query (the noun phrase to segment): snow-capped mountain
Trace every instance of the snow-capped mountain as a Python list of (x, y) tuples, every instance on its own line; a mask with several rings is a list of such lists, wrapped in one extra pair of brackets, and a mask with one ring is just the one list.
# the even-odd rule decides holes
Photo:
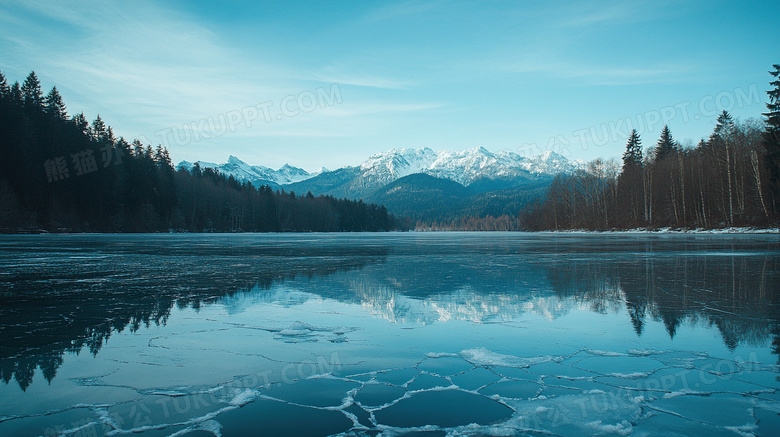
[[(321, 195), (357, 200), (383, 205), (392, 213), (410, 220), (449, 220), (459, 217), (472, 216), (483, 217), (516, 216), (525, 205), (540, 198), (558, 173), (575, 171), (584, 167), (583, 163), (569, 160), (553, 151), (529, 158), (510, 151), (491, 152), (481, 146), (463, 151), (435, 151), (429, 148), (401, 148), (373, 155), (358, 166), (345, 166), (332, 171), (324, 169), (313, 174), (287, 164), (277, 170), (262, 166), (248, 164), (231, 155), (225, 164), (200, 162), (201, 168), (212, 168), (241, 182), (248, 182), (256, 186), (268, 185), (275, 189), (283, 189), (289, 193)], [(177, 166), (190, 170), (194, 164), (184, 161)]]
[[(447, 292), (433, 294), (424, 299), (407, 296), (397, 284), (388, 283), (400, 277), (392, 271), (370, 269), (366, 271), (339, 273), (333, 276), (320, 278), (321, 284), (314, 293), (297, 287), (292, 283), (281, 286), (275, 284), (267, 289), (256, 286), (247, 293), (239, 293), (221, 298), (222, 303), (230, 314), (238, 314), (257, 304), (273, 304), (288, 307), (304, 304), (309, 301), (335, 298), (339, 300), (359, 305), (372, 316), (396, 323), (427, 325), (457, 320), (479, 323), (514, 320), (529, 312), (553, 320), (569, 313), (578, 303), (574, 298), (562, 299), (551, 292), (538, 292), (527, 290), (508, 291), (504, 293), (489, 293), (466, 285)], [(329, 336), (328, 332), (309, 330), (304, 328), (301, 334), (305, 336)], [(380, 271), (384, 276), (376, 276)], [(338, 290), (332, 294), (329, 290)]]
[(573, 163), (557, 153), (550, 151), (533, 158), (524, 157), (510, 151), (502, 151), (493, 153), (482, 147), (478, 147), (458, 152), (446, 151), (434, 151), (430, 148), (414, 149), (395, 149), (371, 156), (360, 167), (363, 177), (379, 184), (386, 184), (405, 176), (416, 173), (423, 173), (440, 178), (452, 180), (466, 186), (479, 179), (515, 178), (530, 175), (546, 174), (551, 175), (575, 170), (578, 163)]
[[(218, 164), (200, 161), (198, 162), (201, 168), (210, 168), (218, 170), (219, 172), (228, 176), (233, 176), (236, 180), (249, 182), (256, 185), (269, 184), (284, 185), (303, 181), (312, 177), (317, 176), (321, 172), (313, 173), (309, 173), (303, 169), (291, 166), (287, 164), (277, 170), (272, 169), (264, 166), (252, 166), (244, 162), (231, 154), (227, 163), (222, 164)], [(191, 170), (194, 164), (183, 160), (177, 167)], [(324, 167), (322, 171), (327, 171)]]
[[(358, 167), (344, 167), (338, 170), (349, 174), (352, 179), (358, 179), (359, 183), (353, 181), (352, 185), (364, 188), (378, 188), (406, 176), (417, 173), (424, 173), (435, 177), (452, 180), (466, 186), (480, 179), (509, 179), (547, 175), (573, 171), (581, 165), (551, 151), (532, 158), (525, 157), (510, 151), (491, 152), (481, 146), (463, 151), (435, 151), (429, 148), (400, 148), (372, 155)], [(276, 170), (263, 166), (252, 166), (231, 155), (226, 164), (199, 162), (201, 168), (213, 168), (240, 181), (247, 181), (256, 185), (268, 184), (279, 185), (288, 185), (308, 180), (329, 172), (325, 167), (320, 172), (309, 173), (302, 169), (288, 165)], [(183, 160), (177, 167), (191, 169), (193, 164)]]

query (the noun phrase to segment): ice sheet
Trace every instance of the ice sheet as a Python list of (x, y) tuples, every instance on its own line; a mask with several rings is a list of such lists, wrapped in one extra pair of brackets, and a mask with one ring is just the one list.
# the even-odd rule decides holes
[(658, 435), (773, 435), (779, 430), (778, 356), (771, 343), (778, 339), (778, 285), (780, 281), (780, 237), (772, 235), (654, 235), (390, 234), (386, 235), (156, 236), (30, 236), (0, 240), (3, 296), (0, 322), (3, 338), (0, 393), (0, 435), (239, 435), (248, 432), (354, 435)]

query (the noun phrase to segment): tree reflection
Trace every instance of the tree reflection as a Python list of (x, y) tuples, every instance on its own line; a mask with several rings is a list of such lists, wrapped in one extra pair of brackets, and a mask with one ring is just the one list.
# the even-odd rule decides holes
[(126, 331), (132, 332), (155, 325), (165, 325), (174, 307), (198, 309), (223, 297), (254, 288), (267, 288), (274, 284), (302, 276), (312, 278), (362, 268), (368, 263), (384, 262), (388, 249), (383, 247), (353, 250), (344, 255), (336, 246), (311, 249), (277, 247), (225, 249), (194, 250), (190, 247), (182, 248), (153, 247), (149, 248), (125, 247), (118, 253), (111, 251), (110, 261), (86, 267), (77, 261), (70, 263), (62, 259), (56, 264), (44, 264), (39, 272), (21, 269), (3, 284), (3, 303), (0, 307), (0, 377), (7, 385), (13, 378), (24, 391), (30, 386), (37, 367), (50, 384), (66, 353), (78, 354), (85, 350), (96, 356), (112, 334)]
[(579, 300), (587, 302), (593, 311), (602, 312), (609, 308), (623, 303), (637, 335), (642, 335), (647, 319), (663, 322), (670, 337), (674, 338), (680, 325), (684, 323), (696, 324), (703, 323), (717, 328), (726, 346), (732, 350), (743, 342), (751, 346), (762, 344), (773, 335), (779, 322), (780, 288), (780, 259), (776, 256), (762, 256), (696, 253), (688, 254), (682, 252), (657, 256), (650, 256), (639, 253), (623, 256), (608, 263), (584, 259), (575, 259), (565, 263), (552, 264), (547, 267), (551, 284), (561, 298), (572, 296)]
[[(476, 322), (511, 319), (529, 310), (553, 319), (577, 307), (600, 313), (626, 314), (636, 334), (641, 337), (649, 321), (662, 323), (672, 339), (683, 325), (705, 325), (717, 329), (727, 347), (733, 350), (740, 345), (763, 346), (772, 338), (772, 351), (780, 357), (780, 260), (775, 245), (703, 244), (699, 241), (584, 237), (532, 236), (529, 242), (497, 244), (494, 238), (478, 244), (459, 245), (433, 239), (430, 245), (405, 242), (330, 244), (280, 240), (259, 247), (212, 240), (209, 245), (190, 245), (191, 237), (183, 237), (177, 245), (130, 240), (106, 248), (105, 238), (77, 242), (77, 248), (25, 247), (16, 254), (11, 246), (7, 251), (6, 276), (1, 278), (3, 304), (0, 308), (0, 376), (7, 383), (15, 379), (23, 390), (29, 387), (37, 368), (49, 383), (55, 377), (66, 353), (98, 353), (112, 334), (166, 323), (173, 309), (196, 308), (216, 302), (240, 307), (243, 299), (260, 294), (282, 282), (310, 278), (317, 284), (309, 289), (321, 297), (360, 304), (374, 314), (397, 323), (439, 323), (452, 318)], [(23, 260), (37, 254), (57, 261), (24, 264)]]

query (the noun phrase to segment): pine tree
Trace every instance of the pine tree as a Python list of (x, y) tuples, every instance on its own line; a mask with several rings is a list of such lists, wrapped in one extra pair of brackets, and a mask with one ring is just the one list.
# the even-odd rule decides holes
[(144, 147), (140, 140), (136, 139), (132, 141), (132, 151), (134, 156), (139, 158), (143, 156), (144, 148)]
[(172, 168), (173, 167), (168, 150), (159, 144), (158, 145), (155, 150), (154, 155), (154, 160), (159, 166), (164, 167), (168, 167)]
[(622, 210), (622, 214), (623, 225), (628, 226), (639, 226), (642, 215), (640, 198), (644, 198), (643, 174), (643, 156), (640, 136), (634, 128), (630, 134), (623, 157), (623, 170), (618, 179), (617, 199), (626, 207)]
[(776, 131), (780, 130), (780, 64), (773, 65), (774, 71), (768, 72), (776, 79), (770, 83), (774, 88), (767, 92), (770, 101), (766, 105), (769, 112), (762, 114), (767, 117), (767, 123), (770, 129)]
[(13, 103), (17, 105), (21, 105), (23, 101), (23, 94), (20, 86), (18, 82), (15, 82), (12, 86), (10, 90), (10, 96)]
[(43, 96), (40, 82), (33, 70), (26, 78), (21, 88), (23, 98), (25, 103), (28, 107), (43, 108)]
[(712, 140), (721, 140), (732, 132), (734, 125), (733, 117), (724, 109), (718, 117), (716, 122), (716, 126), (710, 138)]
[(2, 72), (1, 70), (0, 72), (0, 97), (5, 97), (9, 95), (10, 95), (10, 89), (7, 82), (5, 77)]
[(105, 137), (103, 138), (104, 142), (104, 143), (112, 145), (115, 144), (116, 140), (115, 135), (114, 137), (113, 129), (111, 126), (107, 126), (106, 133)]
[(155, 150), (154, 155), (154, 162), (160, 166), (167, 167), (172, 167), (172, 163), (171, 163), (169, 154), (166, 148), (164, 148), (159, 143)]
[(73, 117), (72, 121), (77, 129), (81, 134), (86, 135), (89, 131), (89, 124), (86, 118), (82, 113), (78, 113)]
[(129, 143), (121, 136), (116, 142), (115, 147), (120, 157), (128, 156), (132, 155), (131, 151), (131, 147)]
[(677, 152), (678, 148), (677, 142), (673, 138), (668, 125), (665, 125), (661, 133), (661, 135), (657, 143), (655, 150), (655, 158), (657, 162)]
[(780, 64), (773, 64), (774, 71), (768, 72), (776, 79), (769, 83), (774, 87), (767, 92), (770, 102), (766, 104), (768, 112), (763, 114), (766, 118), (766, 129), (763, 136), (763, 142), (766, 152), (766, 164), (769, 176), (769, 187), (771, 191), (773, 210), (777, 213), (780, 208)]
[(725, 168), (727, 188), (727, 200), (728, 206), (727, 210), (728, 226), (734, 225), (734, 168), (734, 157), (732, 136), (734, 132), (734, 124), (732, 116), (725, 110), (718, 116), (716, 126), (708, 142), (709, 146), (714, 146), (717, 152), (722, 151), (722, 155), (719, 155), (718, 162)]
[(51, 90), (44, 100), (45, 108), (46, 112), (53, 116), (57, 118), (63, 119), (67, 119), (66, 105), (65, 105), (61, 96), (57, 90), (55, 85)]
[(623, 164), (625, 168), (629, 166), (642, 166), (642, 149), (640, 137), (636, 129), (633, 129), (630, 134), (626, 147), (626, 151), (623, 155)]
[(90, 128), (90, 135), (94, 141), (100, 141), (104, 139), (107, 135), (106, 126), (98, 113), (96, 118), (93, 122)]
[(173, 169), (173, 165), (168, 150), (164, 146), (162, 153), (162, 160), (165, 166), (170, 167), (172, 169)]

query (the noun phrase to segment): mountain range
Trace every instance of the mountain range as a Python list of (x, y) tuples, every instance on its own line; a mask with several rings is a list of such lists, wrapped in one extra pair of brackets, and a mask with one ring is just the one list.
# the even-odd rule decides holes
[[(320, 173), (309, 173), (303, 169), (291, 166), (287, 164), (277, 170), (272, 169), (264, 166), (253, 166), (246, 163), (235, 156), (231, 155), (226, 163), (219, 164), (201, 161), (197, 162), (201, 168), (212, 168), (227, 176), (232, 176), (237, 180), (241, 182), (249, 182), (256, 186), (266, 185), (279, 186), (302, 181), (315, 176)], [(191, 170), (194, 164), (187, 161), (182, 161), (176, 167)], [(324, 167), (322, 171), (327, 171)]]
[[(327, 195), (384, 204), (391, 212), (418, 220), (442, 220), (467, 215), (486, 216), (514, 215), (527, 203), (542, 195), (556, 174), (571, 172), (582, 166), (581, 162), (571, 161), (551, 150), (531, 159), (510, 151), (491, 152), (481, 146), (463, 151), (435, 151), (429, 148), (400, 148), (373, 155), (358, 166), (346, 166), (332, 171), (324, 168), (314, 174), (288, 164), (276, 170), (263, 166), (252, 166), (232, 155), (225, 164), (198, 162), (201, 168), (211, 168), (242, 182), (248, 182), (256, 186), (268, 185), (273, 188), (301, 194), (309, 192), (315, 195)], [(183, 160), (177, 167), (190, 170), (194, 164)]]

